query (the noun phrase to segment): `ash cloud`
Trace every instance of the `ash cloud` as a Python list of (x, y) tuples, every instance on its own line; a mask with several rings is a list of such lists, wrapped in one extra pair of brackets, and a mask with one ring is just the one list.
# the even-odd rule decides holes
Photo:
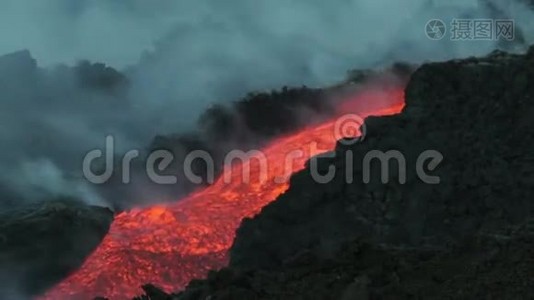
[[(250, 2), (245, 0), (184, 2), (180, 1), (79, 1), (53, 0), (41, 3), (29, 0), (5, 0), (0, 5), (0, 54), (29, 49), (0, 58), (0, 132), (2, 140), (0, 167), (3, 171), (0, 177), (1, 207), (61, 194), (74, 195), (89, 203), (105, 205), (111, 201), (85, 182), (81, 175), (81, 161), (87, 151), (103, 147), (106, 134), (115, 136), (119, 153), (131, 149), (145, 149), (156, 135), (194, 131), (197, 118), (212, 103), (226, 103), (244, 96), (247, 92), (269, 90), (286, 86), (322, 86), (336, 83), (344, 79), (349, 69), (379, 68), (398, 61), (417, 63), (428, 60), (441, 60), (484, 54), (498, 48), (518, 49), (534, 41), (532, 12), (524, 3), (492, 0), (445, 5), (445, 1), (323, 0)], [(514, 18), (520, 31), (514, 45), (484, 41), (472, 42), (431, 41), (424, 35), (424, 26), (429, 19), (439, 18), (447, 22), (454, 17), (485, 17)], [(107, 64), (80, 63), (81, 59)], [(153, 197), (152, 190), (144, 192), (147, 198)]]

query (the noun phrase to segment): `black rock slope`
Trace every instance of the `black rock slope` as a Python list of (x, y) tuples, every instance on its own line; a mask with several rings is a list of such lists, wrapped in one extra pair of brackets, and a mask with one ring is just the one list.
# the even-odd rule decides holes
[[(401, 114), (389, 117), (372, 117), (367, 120), (367, 136), (363, 143), (347, 147), (340, 143), (336, 150), (337, 158), (321, 162), (319, 167), (333, 164), (338, 171), (333, 181), (327, 184), (315, 183), (308, 169), (294, 176), (289, 191), (263, 210), (255, 219), (243, 221), (232, 250), (232, 265), (247, 268), (273, 268), (301, 249), (311, 249), (328, 254), (345, 240), (361, 237), (380, 243), (416, 246), (422, 245), (445, 246), (481, 231), (491, 233), (508, 226), (528, 221), (534, 185), (534, 50), (526, 56), (514, 56), (496, 52), (485, 58), (445, 62), (424, 65), (414, 73), (406, 89), (406, 107)], [(363, 184), (363, 158), (372, 150), (388, 151), (397, 149), (406, 159), (406, 183), (400, 184), (396, 164), (392, 162), (388, 184), (380, 181), (380, 163), (371, 164), (371, 183)], [(426, 184), (416, 173), (416, 161), (420, 154), (428, 150), (439, 151), (444, 159), (431, 174), (440, 178), (440, 184)], [(346, 150), (354, 153), (354, 182), (350, 184), (345, 181)]]
[(87, 255), (96, 247), (107, 232), (113, 218), (113, 213), (106, 208), (87, 206), (65, 199), (38, 204), (3, 212), (0, 217), (0, 299), (25, 299), (42, 292), (80, 266)]
[[(337, 172), (332, 182), (320, 184), (313, 180), (309, 168), (293, 176), (290, 189), (253, 218), (243, 221), (231, 250), (231, 262), (228, 268), (210, 274), (207, 280), (193, 281), (184, 292), (176, 295), (165, 295), (152, 286), (146, 286), (144, 299), (390, 299), (408, 298), (461, 299), (483, 298), (506, 299), (529, 298), (534, 297), (533, 226), (530, 203), (533, 199), (534, 181), (534, 46), (525, 56), (495, 52), (486, 57), (426, 64), (415, 72), (406, 88), (406, 107), (400, 115), (385, 117), (371, 117), (366, 121), (367, 135), (363, 142), (350, 146), (339, 143), (332, 159), (320, 158), (318, 170), (326, 170), (329, 165), (334, 165)], [(406, 183), (399, 183), (398, 165), (391, 163), (389, 183), (380, 182), (380, 165), (375, 161), (371, 166), (371, 182), (363, 183), (363, 157), (372, 150), (398, 150), (406, 159)], [(436, 169), (427, 173), (440, 178), (439, 184), (424, 183), (416, 173), (416, 160), (426, 150), (440, 151), (444, 159)], [(354, 158), (353, 168), (347, 167), (346, 151), (352, 151)], [(346, 183), (345, 173), (351, 169), (354, 174), (354, 183)]]

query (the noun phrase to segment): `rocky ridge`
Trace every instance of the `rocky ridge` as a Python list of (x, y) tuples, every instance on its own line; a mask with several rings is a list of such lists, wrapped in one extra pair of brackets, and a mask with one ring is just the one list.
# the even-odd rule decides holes
[(94, 250), (108, 231), (113, 218), (113, 213), (109, 209), (81, 204), (76, 200), (64, 198), (42, 203), (36, 203), (0, 213), (0, 278), (0, 288), (2, 299), (26, 299), (39, 294), (81, 266), (86, 256)]
[[(325, 184), (314, 182), (309, 168), (292, 176), (290, 189), (253, 218), (243, 221), (231, 250), (230, 267), (211, 273), (206, 280), (193, 280), (186, 290), (178, 294), (168, 295), (149, 285), (144, 287), (146, 294), (138, 299), (392, 299), (406, 298), (461, 299), (481, 298), (514, 299), (534, 297), (534, 286), (531, 279), (534, 274), (532, 246), (534, 242), (531, 203), (534, 191), (534, 101), (534, 46), (524, 55), (514, 55), (496, 51), (486, 57), (425, 64), (414, 73), (406, 88), (406, 106), (401, 114), (387, 117), (371, 117), (366, 120), (367, 135), (363, 142), (348, 146), (338, 142), (335, 158), (319, 158), (319, 170), (334, 165), (337, 172), (333, 180)], [(399, 183), (398, 165), (391, 164), (389, 182), (380, 182), (380, 164), (371, 164), (371, 181), (364, 184), (362, 158), (371, 150), (398, 150), (406, 159), (406, 183)], [(414, 167), (420, 154), (429, 149), (441, 152), (443, 160), (436, 169), (428, 173), (440, 178), (439, 185), (422, 182)], [(351, 151), (355, 158), (353, 168), (348, 168), (345, 159), (347, 151)], [(348, 169), (354, 172), (354, 181), (348, 184), (344, 177)]]

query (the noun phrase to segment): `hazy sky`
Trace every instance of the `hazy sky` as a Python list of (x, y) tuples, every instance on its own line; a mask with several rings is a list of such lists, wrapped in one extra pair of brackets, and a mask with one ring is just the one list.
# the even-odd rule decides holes
[[(106, 134), (113, 133), (122, 145), (143, 147), (155, 134), (185, 131), (192, 127), (196, 118), (210, 103), (234, 100), (251, 91), (279, 88), (285, 85), (328, 85), (342, 80), (349, 69), (383, 66), (399, 60), (418, 62), (486, 54), (497, 47), (496, 42), (454, 42), (446, 38), (440, 41), (429, 40), (425, 35), (425, 25), (429, 19), (440, 18), (448, 23), (452, 17), (493, 17), (492, 12), (472, 1), (418, 0), (225, 0), (159, 0), (155, 1), (135, 0), (1, 0), (0, 5), (0, 55), (27, 48), (41, 67), (35, 76), (21, 68), (29, 60), (24, 58), (12, 67), (0, 70), (0, 77), (13, 79), (0, 90), (0, 130), (3, 148), (0, 169), (7, 170), (0, 179), (0, 192), (2, 182), (26, 193), (36, 190), (50, 189), (54, 193), (81, 193), (66, 175), (80, 170), (83, 155), (91, 149), (103, 146)], [(81, 59), (103, 62), (124, 72), (131, 80), (127, 104), (111, 107), (107, 98), (97, 99), (98, 95), (76, 87), (70, 71), (53, 67), (59, 63), (72, 65)], [(534, 42), (534, 17), (531, 11), (519, 5), (510, 7), (507, 0), (488, 0), (524, 29), (527, 44)], [(45, 141), (38, 145), (28, 143), (37, 137)]]
[[(45, 1), (23, 0), (2, 0), (0, 4), (0, 54), (28, 48), (43, 66), (58, 63), (72, 63), (81, 58), (105, 62), (119, 68), (136, 63), (143, 52), (154, 49), (154, 43), (167, 39), (174, 32), (173, 42), (180, 43), (180, 48), (192, 50), (200, 48), (203, 55), (218, 48), (224, 51), (230, 49), (237, 55), (251, 56), (261, 53), (259, 47), (265, 44), (280, 51), (289, 51), (303, 44), (316, 47), (306, 50), (317, 54), (310, 63), (314, 65), (329, 64), (327, 60), (335, 55), (339, 61), (350, 59), (355, 62), (362, 56), (376, 56), (392, 51), (395, 42), (414, 43), (419, 48), (431, 47), (440, 43), (428, 43), (422, 29), (429, 18), (448, 18), (468, 13), (473, 9), (484, 12), (484, 8), (476, 5), (477, 0), (342, 0), (331, 1), (309, 0), (290, 0), (251, 1), (243, 0), (209, 1), (160, 0), (156, 1), (132, 0), (125, 1), (113, 0), (51, 0)], [(454, 47), (447, 47), (450, 55), (460, 54), (460, 49), (473, 51), (480, 46), (470, 48), (468, 44)], [(503, 6), (514, 1), (489, 0)], [(442, 53), (426, 56), (445, 57)], [(411, 58), (408, 53), (397, 56)]]

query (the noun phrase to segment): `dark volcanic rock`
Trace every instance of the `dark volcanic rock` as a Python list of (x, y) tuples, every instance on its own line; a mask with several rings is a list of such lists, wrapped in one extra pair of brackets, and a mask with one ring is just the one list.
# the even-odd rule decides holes
[[(310, 167), (292, 176), (290, 189), (253, 218), (244, 220), (238, 231), (231, 252), (231, 262), (228, 268), (210, 274), (206, 280), (194, 280), (183, 293), (170, 295), (149, 291), (154, 297), (141, 299), (436, 299), (529, 299), (534, 297), (533, 224), (531, 205), (534, 190), (534, 47), (525, 55), (511, 55), (497, 51), (484, 58), (475, 58), (422, 65), (412, 76), (406, 90), (406, 108), (397, 116), (367, 118), (367, 136), (361, 143), (350, 145), (338, 143), (334, 158), (319, 158), (319, 171), (335, 165), (336, 175), (332, 181), (322, 185), (314, 180)], [(402, 182), (399, 164), (392, 162), (388, 182), (381, 182), (381, 166), (376, 159), (370, 166), (370, 182), (364, 182), (364, 156), (374, 150), (385, 151), (398, 150), (406, 160), (406, 181)], [(422, 164), (428, 174), (439, 177), (439, 183), (425, 183), (415, 170), (419, 155), (428, 149), (440, 152), (444, 160), (434, 169), (428, 171), (428, 164)], [(354, 157), (351, 169), (345, 157), (350, 152)], [(347, 172), (352, 172), (354, 180), (349, 183), (345, 178)]]
[(499, 235), (491, 236), (477, 235), (461, 247), (457, 247), (447, 250), (421, 247), (415, 248), (375, 245), (359, 241), (348, 242), (339, 250), (334, 258), (325, 259), (312, 255), (307, 255), (305, 259), (286, 264), (279, 270), (250, 270), (246, 271), (231, 267), (213, 273), (205, 280), (192, 282), (184, 292), (172, 295), (152, 293), (150, 298), (138, 298), (155, 300), (244, 299), (330, 299), (334, 300), (377, 299), (487, 299), (489, 294), (496, 299), (526, 299), (528, 295), (534, 295), (534, 285), (530, 282), (534, 272), (531, 261), (534, 254), (534, 236), (518, 227), (512, 236)]
[[(496, 52), (485, 58), (476, 58), (423, 65), (413, 75), (406, 89), (406, 107), (400, 115), (386, 117), (371, 117), (366, 121), (367, 135), (363, 142), (352, 146), (337, 145), (336, 158), (327, 161), (321, 160), (318, 166), (333, 164), (337, 171), (334, 179), (326, 184), (316, 183), (308, 169), (293, 176), (289, 190), (252, 220), (245, 220), (238, 232), (231, 254), (231, 266), (247, 268), (275, 268), (304, 248), (325, 256), (333, 255), (344, 241), (362, 237), (373, 242), (415, 246), (422, 245), (444, 246), (481, 231), (492, 232), (505, 226), (526, 222), (530, 217), (530, 203), (533, 198), (534, 182), (534, 132), (534, 85), (534, 60), (532, 48), (527, 57)], [(373, 150), (388, 151), (397, 149), (406, 159), (406, 183), (401, 184), (397, 163), (391, 163), (387, 184), (380, 181), (381, 169), (377, 159), (370, 165), (371, 181), (367, 184), (361, 179), (364, 173), (363, 158)], [(426, 150), (435, 150), (442, 154), (443, 160), (436, 169), (427, 173), (440, 178), (439, 184), (424, 183), (416, 173), (417, 158)], [(347, 164), (345, 159), (347, 150), (354, 154), (354, 183), (347, 183), (345, 179)]]
[(29, 296), (39, 294), (80, 266), (87, 255), (96, 247), (107, 232), (113, 218), (113, 213), (108, 209), (99, 207), (87, 206), (68, 200), (62, 200), (33, 205), (27, 207), (5, 212), (0, 215), (0, 283), (1, 299), (24, 299)]

